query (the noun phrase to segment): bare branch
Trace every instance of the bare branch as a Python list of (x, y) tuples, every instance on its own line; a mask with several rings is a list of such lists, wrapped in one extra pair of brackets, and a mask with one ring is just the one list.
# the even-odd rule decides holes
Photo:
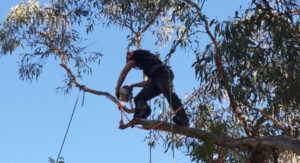
[(60, 66), (64, 68), (67, 72), (70, 78), (74, 84), (75, 86), (84, 91), (87, 92), (97, 95), (104, 96), (106, 97), (115, 103), (119, 106), (121, 106), (125, 112), (130, 113), (134, 113), (135, 109), (130, 109), (126, 108), (124, 104), (115, 97), (110, 94), (111, 93), (99, 91), (92, 89), (89, 88), (84, 85), (79, 84), (77, 81), (75, 76), (69, 67), (65, 64), (61, 63)]
[(262, 110), (254, 107), (250, 105), (250, 104), (246, 102), (241, 102), (252, 110), (254, 110), (260, 113), (261, 113), (262, 117), (261, 117), (257, 120), (255, 125), (253, 126), (252, 131), (253, 135), (256, 135), (257, 134), (259, 129), (263, 123), (267, 120), (271, 120), (274, 124), (275, 126), (279, 128), (283, 131), (285, 131), (289, 129), (281, 122), (276, 120), (266, 112), (267, 109), (266, 108)]
[(261, 113), (262, 115), (263, 116), (268, 119), (272, 121), (275, 125), (284, 131), (288, 129), (287, 128), (282, 122), (276, 120), (271, 116), (264, 112), (266, 111), (255, 108), (251, 108), (254, 110)]
[[(80, 89), (81, 89), (86, 92), (92, 93), (93, 94), (107, 97), (109, 99), (115, 103), (119, 106), (122, 107), (123, 110), (128, 113), (134, 113), (135, 111), (135, 109), (130, 109), (126, 108), (124, 104), (115, 97), (110, 94), (111, 93), (105, 92), (94, 90), (89, 88), (84, 85), (79, 84), (76, 78), (76, 77), (72, 71), (68, 66), (67, 63), (67, 59), (66, 61), (64, 54), (63, 56), (63, 52), (56, 47), (52, 45), (51, 49), (60, 57), (61, 61), (60, 66), (64, 68), (66, 71), (70, 79), (74, 85)], [(41, 33), (39, 34), (46, 38), (50, 39), (49, 35), (44, 33)]]

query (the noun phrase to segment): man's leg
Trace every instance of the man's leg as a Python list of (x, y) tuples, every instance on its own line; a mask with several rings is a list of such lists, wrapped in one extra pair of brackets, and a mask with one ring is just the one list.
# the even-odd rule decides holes
[(147, 84), (141, 91), (134, 99), (135, 107), (136, 105), (135, 111), (134, 118), (146, 118), (150, 115), (151, 111), (151, 109), (147, 103), (147, 101), (160, 94), (161, 92), (160, 90), (150, 78), (150, 80)]
[[(182, 104), (179, 98), (175, 92), (172, 80), (173, 80), (173, 72), (171, 71), (162, 71), (157, 77), (155, 80), (158, 87), (159, 87), (163, 94), (167, 99), (173, 110), (174, 111), (176, 111), (180, 106), (181, 108)], [(175, 117), (173, 119), (174, 122), (179, 125), (189, 126), (189, 121), (185, 112), (183, 108), (177, 112)]]

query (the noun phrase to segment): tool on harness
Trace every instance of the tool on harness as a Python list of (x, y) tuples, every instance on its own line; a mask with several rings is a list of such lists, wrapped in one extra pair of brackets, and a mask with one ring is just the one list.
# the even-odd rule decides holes
[(133, 96), (132, 91), (133, 90), (128, 87), (122, 87), (119, 92), (120, 96), (120, 100), (126, 102), (131, 101), (131, 100)]

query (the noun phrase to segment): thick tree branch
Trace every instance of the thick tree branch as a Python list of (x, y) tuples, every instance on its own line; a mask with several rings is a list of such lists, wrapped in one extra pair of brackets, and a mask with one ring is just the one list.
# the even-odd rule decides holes
[(232, 107), (234, 113), (239, 119), (242, 123), (244, 127), (245, 133), (249, 136), (251, 136), (250, 128), (245, 116), (241, 110), (239, 108), (233, 96), (231, 91), (230, 86), (223, 68), (223, 65), (220, 57), (219, 50), (219, 44), (216, 39), (211, 32), (209, 28), (209, 24), (206, 18), (202, 15), (200, 7), (195, 3), (190, 0), (185, 0), (186, 3), (197, 10), (197, 13), (199, 17), (204, 23), (204, 25), (206, 32), (209, 36), (215, 46), (216, 53), (215, 57), (216, 67), (217, 65), (217, 70), (221, 76), (222, 77), (222, 81), (229, 98), (231, 107)]
[[(172, 132), (183, 135), (193, 138), (201, 139), (205, 136), (209, 136), (214, 144), (220, 145), (229, 148), (237, 148), (241, 149), (254, 148), (259, 145), (260, 146), (270, 147), (275, 149), (284, 150), (288, 150), (300, 155), (300, 138), (296, 138), (280, 136), (271, 136), (257, 137), (253, 137), (241, 138), (235, 139), (226, 135), (218, 135), (198, 129), (194, 128), (190, 128), (185, 126), (173, 125), (165, 122), (161, 125), (156, 127), (157, 130)], [(149, 130), (153, 128), (156, 124), (162, 121), (153, 120), (139, 119), (134, 119), (129, 123), (125, 125), (121, 125), (119, 129), (125, 129), (128, 127), (140, 124), (142, 125), (144, 129)]]

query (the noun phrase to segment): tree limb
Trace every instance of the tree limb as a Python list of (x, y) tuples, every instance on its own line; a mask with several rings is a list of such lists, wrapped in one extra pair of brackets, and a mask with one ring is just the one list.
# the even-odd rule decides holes
[[(261, 113), (261, 115), (267, 119), (272, 121), (275, 125), (276, 126), (280, 128), (280, 129), (284, 131), (288, 130), (288, 129), (282, 122), (275, 120), (272, 116), (268, 115), (269, 114), (264, 112), (266, 111), (262, 110), (252, 107), (252, 109), (256, 111)], [(259, 121), (258, 119), (257, 124), (252, 128), (255, 128), (257, 126), (257, 128), (260, 127), (256, 125), (259, 125), (259, 123), (263, 124), (260, 122)]]
[(87, 92), (97, 95), (104, 96), (106, 97), (115, 103), (119, 106), (121, 106), (124, 111), (128, 113), (134, 113), (135, 109), (130, 109), (126, 108), (124, 104), (119, 100), (115, 97), (110, 94), (111, 93), (99, 91), (89, 88), (84, 85), (79, 84), (77, 81), (75, 76), (69, 67), (65, 64), (61, 63), (60, 66), (64, 68), (67, 72), (70, 78), (74, 84), (75, 86), (84, 91)]
[[(296, 138), (289, 137), (283, 136), (271, 136), (257, 137), (237, 138), (233, 138), (226, 135), (217, 135), (213, 133), (207, 132), (206, 131), (194, 128), (190, 128), (185, 126), (174, 125), (165, 122), (161, 125), (156, 127), (157, 130), (171, 132), (187, 136), (193, 138), (201, 139), (204, 136), (209, 136), (214, 144), (220, 145), (229, 148), (237, 148), (241, 149), (254, 148), (258, 145), (272, 148), (282, 150), (288, 150), (300, 155), (300, 137)], [(136, 125), (141, 124), (144, 129), (149, 130), (158, 123), (162, 121), (154, 120), (138, 119), (134, 119), (126, 125), (120, 125), (119, 129), (125, 129), (132, 126)]]
[(143, 26), (143, 28), (140, 32), (140, 33), (144, 33), (154, 22), (159, 15), (161, 11), (161, 8), (159, 8), (156, 12), (152, 17), (152, 18), (144, 28)]

